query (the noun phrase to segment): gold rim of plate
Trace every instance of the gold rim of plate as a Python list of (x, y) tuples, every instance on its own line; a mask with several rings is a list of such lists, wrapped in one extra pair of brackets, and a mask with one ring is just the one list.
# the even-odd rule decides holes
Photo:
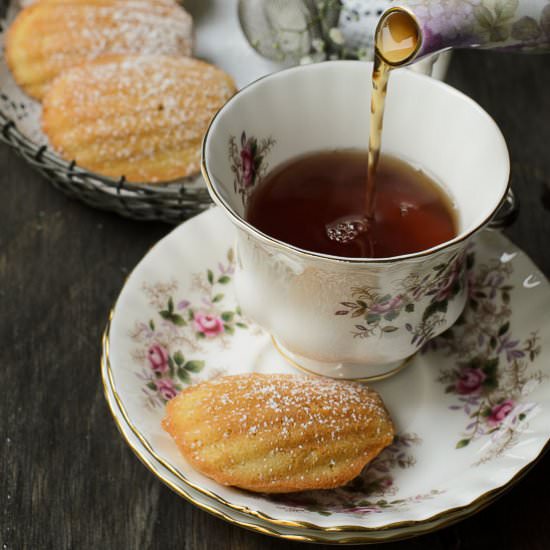
[[(419, 529), (403, 534), (388, 534), (383, 541), (399, 540), (435, 531), (472, 515), (488, 505), (504, 493), (522, 478), (541, 458), (550, 447), (550, 439), (544, 446), (538, 455), (521, 469), (506, 483), (481, 495), (468, 504), (448, 509), (421, 520), (412, 520), (396, 522), (379, 527), (363, 527), (356, 525), (344, 525), (325, 527), (303, 521), (281, 520), (244, 506), (235, 504), (189, 480), (168, 462), (156, 453), (152, 446), (131, 421), (115, 386), (110, 359), (110, 341), (109, 332), (114, 312), (114, 308), (110, 313), (108, 322), (103, 335), (103, 352), (101, 361), (105, 368), (109, 380), (103, 380), (104, 391), (107, 391), (106, 384), (108, 383), (121, 415), (131, 431), (151, 456), (163, 467), (187, 486), (231, 509), (278, 526), (310, 530), (322, 533), (355, 532), (364, 533), (359, 536), (347, 538), (336, 541), (324, 539), (322, 535), (317, 536), (282, 534), (258, 525), (241, 522), (206, 504), (199, 502), (180, 487), (165, 479), (142, 453), (128, 439), (123, 432), (116, 414), (111, 408), (112, 415), (122, 436), (138, 457), (148, 468), (175, 492), (199, 507), (229, 522), (252, 530), (290, 540), (310, 542), (334, 542), (342, 544), (351, 544), (382, 541), (382, 539), (369, 536), (368, 533), (382, 533), (404, 528), (415, 527)], [(422, 529), (423, 526), (446, 518), (448, 520), (430, 528)]]

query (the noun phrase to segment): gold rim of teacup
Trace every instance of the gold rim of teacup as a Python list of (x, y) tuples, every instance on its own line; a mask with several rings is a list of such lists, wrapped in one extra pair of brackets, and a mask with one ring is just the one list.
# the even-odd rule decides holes
[[(210, 195), (213, 201), (224, 210), (235, 225), (266, 244), (283, 249), (307, 259), (324, 260), (337, 264), (358, 265), (379, 265), (396, 263), (402, 261), (412, 261), (424, 258), (444, 250), (448, 250), (459, 247), (489, 223), (504, 203), (511, 187), (510, 178), (510, 166), (509, 155), (506, 155), (507, 168), (506, 172), (507, 183), (497, 204), (485, 218), (474, 227), (450, 240), (431, 248), (410, 254), (381, 258), (364, 258), (340, 257), (309, 251), (284, 242), (274, 238), (258, 230), (238, 214), (234, 210), (218, 191), (217, 187), (213, 182), (207, 166), (206, 145), (214, 125), (219, 116), (240, 96), (259, 82), (285, 74), (297, 71), (316, 70), (320, 67), (326, 67), (337, 64), (360, 64), (363, 68), (367, 63), (363, 61), (347, 60), (336, 60), (316, 64), (293, 67), (265, 75), (246, 85), (230, 98), (211, 120), (204, 135), (201, 148), (201, 171)], [(442, 87), (459, 96), (476, 110), (482, 112), (494, 125), (507, 152), (507, 145), (498, 126), (493, 118), (479, 105), (472, 99), (458, 90), (440, 81), (435, 80), (430, 77), (410, 71), (410, 78), (430, 79), (434, 86)]]

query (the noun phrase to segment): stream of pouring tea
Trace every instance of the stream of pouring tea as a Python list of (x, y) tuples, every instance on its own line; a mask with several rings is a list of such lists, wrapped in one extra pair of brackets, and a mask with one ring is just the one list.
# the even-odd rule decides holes
[(419, 39), (418, 29), (413, 19), (406, 12), (396, 11), (386, 15), (377, 31), (375, 41), (375, 55), (372, 79), (371, 114), (368, 153), (368, 165), (366, 199), (366, 216), (368, 220), (372, 220), (374, 215), (376, 186), (376, 173), (380, 155), (385, 104), (388, 82), (391, 69), (407, 60), (416, 50)]
[(376, 172), (379, 161), (380, 154), (385, 102), (389, 77), (390, 67), (377, 53), (375, 56), (372, 77), (372, 88), (370, 129), (368, 149), (368, 166), (366, 188), (366, 202), (365, 213), (367, 220), (373, 219), (374, 215), (375, 190)]
[(374, 223), (376, 199), (376, 175), (380, 157), (385, 103), (390, 70), (400, 65), (411, 57), (417, 49), (419, 42), (419, 32), (416, 23), (408, 13), (403, 11), (392, 11), (384, 16), (376, 32), (375, 41), (375, 54), (372, 78), (371, 113), (368, 152), (365, 210), (363, 216), (347, 216), (336, 220), (326, 226), (326, 234), (330, 240), (344, 244), (356, 240), (359, 235), (368, 236), (361, 245), (365, 256), (372, 256), (374, 248), (372, 240), (369, 236), (369, 228)]

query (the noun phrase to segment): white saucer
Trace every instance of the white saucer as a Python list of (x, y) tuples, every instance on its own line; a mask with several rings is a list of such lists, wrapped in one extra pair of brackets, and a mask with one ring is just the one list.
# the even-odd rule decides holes
[(550, 306), (550, 293), (545, 278), (519, 249), (498, 233), (484, 232), (472, 251), (471, 300), (462, 324), (428, 346), (400, 375), (374, 385), (387, 404), (401, 437), (348, 489), (272, 497), (224, 487), (194, 471), (179, 454), (175, 445), (160, 426), (165, 400), (184, 385), (223, 374), (254, 371), (271, 372), (295, 372), (274, 349), (269, 335), (242, 317), (234, 299), (231, 285), (233, 228), (215, 208), (178, 227), (149, 252), (129, 278), (115, 306), (105, 344), (104, 363), (119, 410), (114, 413), (140, 443), (139, 454), (155, 461), (154, 471), (162, 478), (167, 471), (180, 487), (201, 495), (200, 506), (208, 500), (218, 512), (232, 511), (281, 536), (316, 536), (315, 540), (326, 540), (334, 535), (339, 542), (347, 542), (345, 534), (354, 533), (364, 541), (383, 533), (381, 540), (421, 533), (478, 510), (515, 481), (541, 454), (550, 436), (550, 365), (549, 358), (550, 330), (546, 322)]

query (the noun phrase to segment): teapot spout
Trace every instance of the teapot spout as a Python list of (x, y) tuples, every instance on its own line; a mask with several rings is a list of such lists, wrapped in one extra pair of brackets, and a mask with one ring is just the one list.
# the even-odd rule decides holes
[[(477, 48), (527, 52), (550, 52), (550, 3), (539, 0), (483, 0), (475, 4), (461, 0), (399, 0), (398, 4), (385, 11), (380, 17), (375, 34), (375, 43), (376, 51), (387, 64), (394, 67), (408, 65), (433, 54), (453, 48)], [(416, 48), (412, 51), (393, 52), (384, 45), (384, 39), (390, 46), (397, 36), (397, 42), (408, 33), (411, 38), (416, 34)]]
[(421, 26), (414, 13), (406, 7), (398, 6), (387, 9), (382, 15), (375, 30), (375, 46), (376, 56), (388, 65), (392, 67), (398, 67), (407, 65), (417, 60), (419, 52), (421, 51), (423, 42), (423, 35)]

